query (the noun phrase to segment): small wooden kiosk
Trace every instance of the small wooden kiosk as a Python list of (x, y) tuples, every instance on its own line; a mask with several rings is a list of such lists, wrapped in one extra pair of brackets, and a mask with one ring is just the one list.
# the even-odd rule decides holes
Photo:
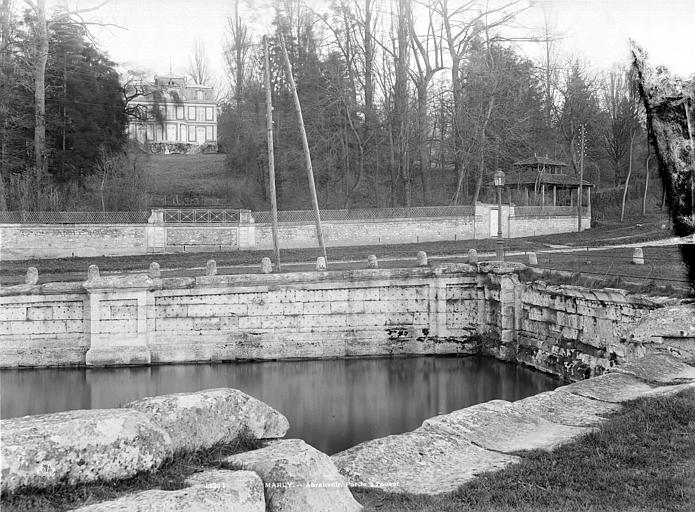
[[(516, 200), (517, 204), (529, 206), (575, 206), (579, 185), (579, 177), (575, 175), (566, 173), (568, 167), (566, 163), (541, 156), (535, 156), (514, 163), (514, 170), (507, 175), (507, 184), (510, 189), (516, 192)], [(587, 192), (583, 196), (583, 205), (590, 207), (591, 196), (590, 192), (593, 184), (583, 179), (581, 188)]]

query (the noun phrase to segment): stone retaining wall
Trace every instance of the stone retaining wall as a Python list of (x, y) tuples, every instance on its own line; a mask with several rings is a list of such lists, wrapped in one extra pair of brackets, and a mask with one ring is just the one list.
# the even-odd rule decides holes
[(87, 282), (13, 286), (0, 290), (0, 363), (3, 367), (80, 365), (95, 366), (187, 362), (398, 355), (486, 353), (504, 360), (517, 361), (575, 381), (601, 373), (616, 363), (645, 354), (644, 343), (631, 339), (630, 332), (641, 318), (660, 304), (646, 298), (611, 289), (599, 290), (519, 282), (516, 272), (524, 267), (520, 264), (482, 263), (476, 266), (459, 264), (430, 267), (171, 278), (152, 278), (145, 274), (105, 277), (92, 272)]
[(517, 335), (516, 360), (542, 370), (576, 380), (587, 378), (594, 374), (599, 374), (619, 361), (630, 360), (645, 355), (645, 349), (643, 343), (634, 343), (630, 334), (641, 318), (659, 306), (656, 302), (643, 296), (629, 294), (623, 290), (607, 288), (596, 290), (573, 286), (553, 286), (539, 282), (525, 286), (521, 292), (521, 315)]
[[(382, 270), (338, 271), (261, 275), (239, 275), (154, 279), (144, 274), (103, 278), (94, 273), (85, 283), (72, 285), (81, 288), (81, 294), (57, 296), (49, 294), (40, 286), (7, 287), (0, 292), (0, 307), (10, 307), (11, 315), (0, 313), (0, 353), (4, 367), (76, 364), (105, 365), (219, 361), (257, 359), (315, 358), (407, 354), (469, 353), (477, 350), (475, 342), (465, 343), (472, 335), (511, 336), (498, 326), (499, 307), (484, 297), (512, 275), (480, 272), (467, 264), (447, 267)], [(71, 355), (62, 361), (59, 356), (61, 348)], [(76, 318), (56, 320), (69, 313)], [(481, 315), (490, 321), (477, 323)], [(468, 305), (474, 305), (475, 311), (468, 311)]]

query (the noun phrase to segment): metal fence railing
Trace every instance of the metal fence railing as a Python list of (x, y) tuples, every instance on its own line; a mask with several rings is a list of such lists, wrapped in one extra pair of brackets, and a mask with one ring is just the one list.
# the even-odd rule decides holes
[[(391, 218), (456, 217), (473, 216), (475, 212), (475, 206), (434, 206), (430, 207), (377, 208), (363, 209), (320, 210), (321, 220), (329, 221), (387, 219)], [(312, 210), (295, 210), (293, 211), (278, 211), (278, 221), (283, 222), (313, 222), (314, 215)], [(271, 223), (271, 211), (252, 212), (256, 223)]]
[(242, 210), (236, 209), (162, 209), (164, 223), (171, 224), (199, 224), (220, 223), (227, 224), (240, 222)]
[[(563, 216), (570, 216), (577, 215), (577, 206), (517, 206), (514, 208), (515, 216), (520, 217), (540, 217)], [(582, 212), (584, 216), (588, 216), (590, 210), (586, 207), (582, 207)]]
[(0, 223), (7, 224), (134, 224), (147, 223), (151, 211), (147, 211), (35, 211), (0, 211)]

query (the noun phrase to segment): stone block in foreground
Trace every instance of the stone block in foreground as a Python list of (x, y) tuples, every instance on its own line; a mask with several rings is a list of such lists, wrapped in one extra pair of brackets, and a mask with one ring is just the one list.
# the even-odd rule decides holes
[(643, 358), (614, 367), (611, 371), (632, 375), (644, 381), (651, 382), (661, 385), (668, 384), (681, 384), (695, 381), (695, 368), (681, 360), (667, 354), (655, 354)]
[(550, 450), (579, 436), (589, 432), (592, 428), (571, 426), (552, 422), (537, 416), (531, 412), (502, 400), (494, 400), (424, 420), (422, 428), (425, 431), (431, 430), (467, 440), (479, 447), (498, 452), (510, 453), (525, 450), (543, 449)]
[(592, 427), (597, 426), (606, 420), (609, 414), (619, 411), (621, 407), (619, 404), (596, 400), (583, 396), (560, 390), (555, 390), (541, 393), (513, 402), (511, 406), (535, 417), (559, 424), (580, 427)]
[(110, 512), (120, 511), (143, 512), (200, 511), (213, 512), (265, 512), (265, 504), (263, 484), (257, 473), (249, 471), (212, 470), (198, 473), (185, 480), (188, 487), (177, 490), (147, 490), (113, 500), (77, 508), (74, 512)]
[(144, 398), (127, 404), (126, 407), (148, 414), (156, 424), (168, 432), (172, 440), (174, 451), (187, 450), (197, 450), (211, 447), (218, 443), (231, 444), (247, 437), (258, 439), (283, 437), (289, 428), (289, 423), (286, 417), (265, 403), (235, 389), (219, 388), (190, 393), (181, 393)]
[(557, 391), (568, 392), (592, 399), (607, 402), (616, 403), (620, 403), (639, 398), (652, 392), (655, 388), (631, 375), (622, 373), (610, 373), (595, 377), (557, 388)]
[(133, 409), (104, 409), (100, 410), (79, 410), (1, 420), (0, 427), (2, 460), (1, 465), (2, 477), (1, 492), (13, 492), (24, 487), (46, 488), (61, 482), (72, 484), (102, 480), (110, 480), (128, 478), (141, 471), (148, 471), (159, 467), (165, 459), (172, 454), (172, 442), (168, 433), (153, 423), (147, 415)]
[(267, 510), (274, 512), (285, 511), (340, 512), (359, 511), (363, 508), (354, 498), (348, 488), (346, 480), (340, 475), (331, 458), (299, 439), (270, 441), (267, 446), (263, 448), (231, 456), (224, 459), (223, 466), (232, 469), (245, 469), (254, 471), (261, 476), (265, 486), (265, 495)]
[(342, 474), (356, 487), (377, 487), (387, 492), (436, 495), (453, 491), (474, 478), (480, 473), (502, 469), (512, 463), (520, 461), (518, 457), (484, 449), (474, 445), (461, 436), (430, 429), (419, 428), (413, 431), (398, 435), (394, 435), (365, 442), (330, 457)]

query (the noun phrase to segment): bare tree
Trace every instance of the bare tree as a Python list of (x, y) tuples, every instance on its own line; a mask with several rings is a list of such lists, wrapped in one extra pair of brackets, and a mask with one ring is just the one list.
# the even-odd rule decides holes
[(208, 85), (211, 81), (211, 74), (209, 61), (204, 43), (200, 38), (196, 38), (193, 43), (191, 56), (190, 54), (187, 70), (187, 73), (191, 78), (195, 84), (202, 85)]
[(409, 12), (409, 20), (410, 38), (416, 69), (410, 73), (414, 83), (417, 97), (417, 145), (419, 157), (419, 165), (423, 188), (424, 204), (430, 204), (432, 200), (431, 181), (430, 147), (428, 146), (429, 134), (428, 109), (428, 88), (436, 73), (444, 68), (442, 49), (442, 29), (440, 24), (439, 29), (435, 28), (434, 18), (435, 14), (434, 2), (426, 4), (428, 15), (428, 26), (426, 36), (420, 37), (416, 32), (412, 12)]
[[(458, 183), (463, 183), (466, 170), (463, 160), (464, 154), (464, 125), (465, 114), (463, 106), (464, 100), (464, 86), (461, 74), (461, 68), (470, 50), (473, 42), (483, 36), (486, 40), (488, 46), (502, 38), (495, 30), (508, 23), (524, 10), (521, 0), (511, 0), (492, 7), (486, 2), (478, 0), (465, 0), (450, 7), (449, 0), (438, 0), (435, 5), (444, 25), (444, 34), (451, 66), (451, 82), (453, 103), (452, 122), (453, 127), (452, 146), (454, 169), (458, 176)], [(491, 113), (495, 102), (490, 101), (485, 112)], [(480, 126), (486, 127), (487, 123), (483, 122)], [(479, 185), (475, 188), (479, 193)], [(477, 192), (473, 199), (477, 200)], [(487, 113), (484, 118), (490, 118)], [(479, 183), (481, 178), (479, 170)]]
[(234, 13), (232, 17), (227, 19), (227, 31), (224, 56), (229, 73), (233, 93), (237, 106), (237, 111), (241, 111), (241, 103), (243, 96), (248, 66), (249, 54), (252, 47), (248, 32), (248, 27), (244, 21), (240, 18), (239, 0), (234, 0)]
[(412, 199), (412, 179), (408, 146), (408, 117), (409, 113), (408, 96), (408, 80), (410, 49), (410, 31), (411, 5), (409, 0), (398, 0), (396, 16), (396, 28), (397, 34), (393, 50), (395, 69), (395, 80), (393, 98), (393, 122), (391, 127), (392, 151), (396, 155), (397, 175), (403, 180), (405, 197), (405, 205), (410, 207)]

